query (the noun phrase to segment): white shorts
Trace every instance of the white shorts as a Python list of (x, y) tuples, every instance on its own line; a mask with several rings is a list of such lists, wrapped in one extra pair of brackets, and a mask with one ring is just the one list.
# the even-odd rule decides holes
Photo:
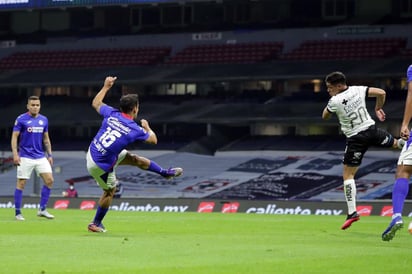
[(412, 165), (412, 145), (411, 143), (408, 147), (406, 143), (402, 150), (398, 159), (397, 165)]
[[(89, 173), (95, 180), (100, 187), (105, 190), (109, 190), (115, 188), (117, 183), (116, 175), (115, 173), (115, 169), (119, 164), (126, 156), (127, 154), (127, 150), (123, 150), (118, 154), (118, 159), (115, 164), (113, 168), (113, 172), (109, 173), (103, 170), (99, 167), (97, 165), (94, 161), (91, 156), (90, 151), (88, 151), (86, 157), (87, 165), (87, 169)], [(104, 175), (106, 176), (101, 176)]]
[(52, 173), (52, 169), (50, 164), (48, 160), (44, 157), (45, 158), (36, 159), (32, 159), (24, 157), (20, 157), (20, 165), (17, 166), (17, 178), (20, 179), (30, 179), (30, 178), (34, 169), (35, 170), (37, 176), (38, 175), (45, 173)]

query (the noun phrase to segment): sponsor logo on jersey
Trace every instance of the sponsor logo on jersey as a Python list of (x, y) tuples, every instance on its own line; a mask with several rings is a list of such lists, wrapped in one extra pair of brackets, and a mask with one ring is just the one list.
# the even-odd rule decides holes
[(44, 127), (28, 127), (27, 130), (27, 132), (32, 133), (43, 133)]
[(130, 133), (131, 129), (128, 127), (122, 124), (117, 118), (113, 117), (109, 117), (107, 121), (108, 125), (112, 128), (121, 132), (124, 134), (126, 134)]

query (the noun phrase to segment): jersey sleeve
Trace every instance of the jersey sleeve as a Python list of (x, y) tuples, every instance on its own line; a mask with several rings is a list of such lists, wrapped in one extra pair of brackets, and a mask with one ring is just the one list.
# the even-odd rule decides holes
[(337, 112), (336, 111), (336, 106), (334, 102), (333, 97), (331, 97), (328, 102), (327, 107), (326, 107), (328, 112), (333, 113)]
[(147, 132), (142, 128), (143, 127), (137, 126), (137, 130), (135, 132), (135, 141), (146, 141), (149, 137), (150, 136), (149, 132)]
[(20, 116), (16, 118), (13, 128), (13, 132), (20, 132), (22, 127), (21, 127), (22, 125), (20, 121), (20, 117), (22, 116)]
[(104, 104), (100, 106), (100, 114), (104, 117), (109, 117), (110, 115), (114, 110), (114, 108), (112, 108), (112, 107), (105, 104)]
[(411, 82), (412, 80), (412, 65), (410, 65), (407, 70), (407, 82)]
[(44, 117), (45, 119), (44, 133), (47, 132), (48, 132), (48, 128), (49, 122), (47, 117)]
[(356, 89), (360, 96), (361, 97), (366, 98), (364, 99), (368, 98), (369, 94), (369, 88), (371, 87), (365, 86), (351, 86)]

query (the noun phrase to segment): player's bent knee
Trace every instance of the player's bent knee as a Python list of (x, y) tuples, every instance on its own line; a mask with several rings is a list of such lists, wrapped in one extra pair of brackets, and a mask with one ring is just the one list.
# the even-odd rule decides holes
[(131, 154), (134, 167), (135, 166), (140, 167), (144, 167), (145, 165), (145, 163), (144, 158), (139, 156), (135, 154)]
[(24, 179), (25, 180), (21, 179), (18, 179), (16, 184), (16, 188), (22, 190), (24, 190), (26, 182), (28, 181)]

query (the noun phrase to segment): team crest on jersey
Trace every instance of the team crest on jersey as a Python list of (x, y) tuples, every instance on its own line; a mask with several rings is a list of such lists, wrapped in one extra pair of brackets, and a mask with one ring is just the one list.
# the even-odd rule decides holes
[(39, 125), (43, 125), (44, 123), (41, 119), (39, 122)]

